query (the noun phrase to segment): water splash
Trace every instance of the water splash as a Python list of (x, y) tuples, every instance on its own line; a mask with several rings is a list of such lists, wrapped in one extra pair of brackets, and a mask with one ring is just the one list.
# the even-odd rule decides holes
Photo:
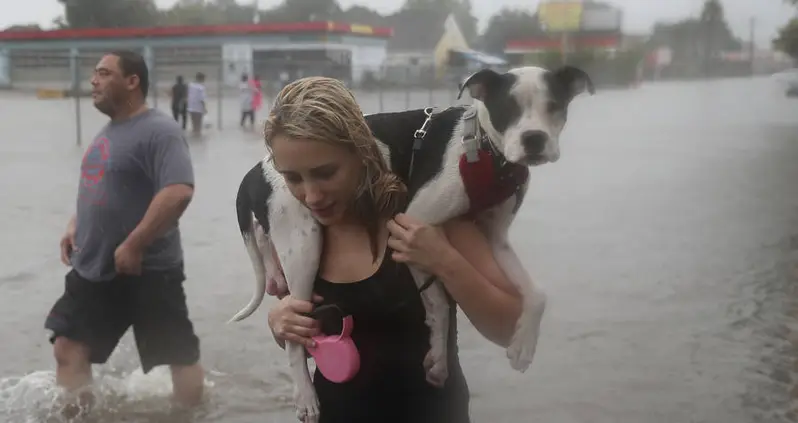
[[(148, 375), (144, 375), (141, 368), (125, 373), (109, 369), (98, 369), (91, 389), (95, 399), (95, 403), (90, 412), (71, 419), (64, 417), (61, 412), (68, 397), (55, 383), (55, 373), (51, 371), (37, 371), (21, 376), (0, 379), (0, 420), (11, 422), (38, 423), (79, 423), (119, 421), (123, 419), (127, 422), (170, 422), (193, 421), (197, 416), (207, 412), (207, 406), (189, 410), (176, 405), (171, 401), (172, 391), (171, 376), (167, 366), (154, 368)], [(206, 379), (206, 405), (208, 394), (214, 383)]]

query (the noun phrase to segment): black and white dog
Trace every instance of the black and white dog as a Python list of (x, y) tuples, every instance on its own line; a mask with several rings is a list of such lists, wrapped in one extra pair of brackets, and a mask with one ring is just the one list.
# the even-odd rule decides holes
[[(406, 181), (410, 197), (407, 214), (430, 224), (440, 224), (452, 218), (471, 212), (490, 241), (495, 259), (523, 297), (523, 310), (507, 353), (513, 368), (523, 372), (531, 363), (536, 347), (546, 300), (543, 292), (536, 287), (508, 242), (508, 230), (526, 192), (528, 167), (557, 161), (560, 157), (559, 136), (565, 125), (569, 103), (577, 95), (585, 91), (595, 93), (589, 75), (579, 69), (565, 66), (552, 71), (536, 67), (515, 68), (504, 74), (484, 69), (466, 78), (459, 91), (468, 89), (474, 101), (472, 106), (452, 107), (433, 114), (430, 109), (368, 115), (366, 119), (392, 170)], [(299, 300), (310, 300), (321, 254), (321, 229), (308, 210), (295, 199), (267, 157), (254, 166), (241, 182), (236, 203), (240, 228), (256, 274), (256, 290), (249, 304), (232, 318), (233, 322), (245, 319), (259, 307), (270, 282), (269, 294), (286, 291)], [(418, 286), (426, 288), (421, 293), (431, 331), (430, 347), (425, 364), (428, 382), (440, 387), (447, 378), (446, 342), (449, 325), (449, 306), (444, 289), (439, 283), (426, 284), (428, 276), (414, 267), (411, 271)], [(319, 408), (303, 346), (289, 342), (287, 346), (298, 418), (307, 422), (317, 422)]]

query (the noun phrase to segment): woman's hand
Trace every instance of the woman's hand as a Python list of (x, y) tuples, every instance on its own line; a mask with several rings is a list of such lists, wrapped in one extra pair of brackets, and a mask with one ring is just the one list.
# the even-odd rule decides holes
[(415, 265), (430, 273), (434, 273), (439, 264), (448, 257), (454, 250), (444, 232), (441, 228), (425, 224), (405, 214), (399, 213), (394, 219), (389, 221), (387, 225), (390, 235), (388, 242), (389, 247), (393, 249), (392, 258), (397, 262)]
[(314, 307), (314, 303), (320, 303), (324, 299), (314, 294), (312, 302), (298, 300), (290, 296), (285, 296), (276, 304), (271, 309), (268, 314), (268, 324), (279, 343), (283, 346), (285, 341), (295, 342), (303, 345), (306, 347), (312, 347), (316, 345), (311, 338), (320, 334), (319, 323), (312, 318), (303, 315), (300, 313), (310, 313)]

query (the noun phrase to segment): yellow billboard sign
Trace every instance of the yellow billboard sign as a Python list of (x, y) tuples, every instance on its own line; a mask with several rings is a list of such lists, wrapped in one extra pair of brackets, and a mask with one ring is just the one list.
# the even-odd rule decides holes
[(576, 31), (580, 29), (583, 9), (583, 3), (579, 0), (554, 0), (552, 1), (544, 1), (539, 4), (538, 11), (539, 22), (545, 31), (558, 32), (563, 32)]

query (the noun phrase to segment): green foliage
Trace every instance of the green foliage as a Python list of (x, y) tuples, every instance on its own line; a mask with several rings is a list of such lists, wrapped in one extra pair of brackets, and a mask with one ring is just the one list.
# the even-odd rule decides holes
[(503, 8), (500, 12), (491, 17), (482, 38), (482, 48), (486, 51), (494, 53), (503, 53), (508, 40), (528, 38), (540, 34), (540, 27), (536, 15), (522, 9), (517, 9)]
[[(58, 23), (60, 27), (82, 28), (93, 27), (118, 27), (166, 25), (205, 25), (247, 23), (252, 22), (255, 13), (249, 0), (180, 0), (168, 10), (159, 10), (155, 7), (154, 0), (57, 0), (64, 5), (65, 13)], [(295, 22), (315, 20), (334, 20), (378, 26), (386, 24), (390, 17), (383, 16), (365, 6), (352, 6), (344, 11), (336, 0), (283, 0), (281, 4), (268, 10), (257, 11), (261, 22)], [(416, 11), (433, 10), (453, 13), (467, 40), (472, 43), (478, 36), (477, 21), (472, 12), (471, 0), (407, 0), (401, 11)]]
[(156, 25), (158, 21), (158, 11), (153, 0), (59, 0), (65, 7), (64, 21), (70, 28), (110, 27), (143, 27)]
[(398, 13), (413, 11), (423, 12), (427, 11), (453, 13), (462, 32), (466, 39), (470, 43), (475, 41), (478, 36), (478, 24), (477, 19), (473, 16), (471, 0), (406, 0), (404, 5)]
[(795, 59), (798, 60), (798, 18), (792, 20), (786, 25), (780, 29), (777, 37), (773, 43), (775, 48), (788, 54)]
[(243, 6), (239, 4), (234, 0), (216, 0), (212, 1), (190, 0), (180, 0), (170, 9), (160, 11), (159, 21), (161, 25), (210, 25), (244, 23), (252, 22), (254, 13), (252, 7)]

